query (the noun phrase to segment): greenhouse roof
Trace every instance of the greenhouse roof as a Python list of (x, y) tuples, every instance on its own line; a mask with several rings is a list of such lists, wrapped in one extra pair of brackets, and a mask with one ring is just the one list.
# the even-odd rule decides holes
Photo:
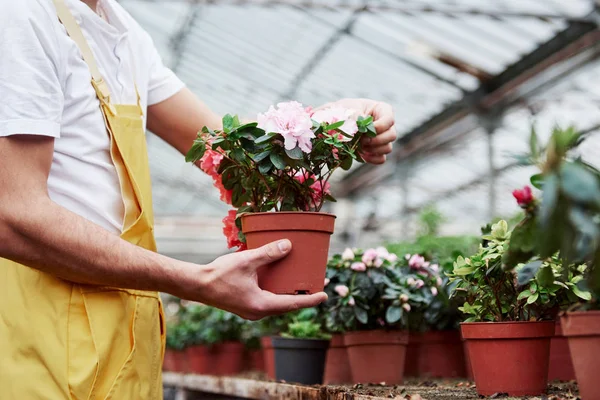
[[(554, 123), (575, 123), (584, 130), (600, 124), (597, 102), (600, 98), (596, 2), (592, 0), (377, 0), (233, 0), (206, 1), (120, 0), (123, 5), (152, 36), (166, 63), (211, 107), (221, 113), (235, 113), (251, 117), (280, 100), (295, 99), (314, 106), (342, 97), (367, 97), (386, 101), (394, 105), (400, 139), (391, 162), (383, 167), (360, 166), (335, 184), (338, 194), (355, 196), (359, 216), (369, 214), (375, 207), (386, 217), (413, 212), (434, 201), (452, 217), (486, 218), (489, 213), (487, 175), (492, 168), (497, 192), (492, 211), (501, 214), (511, 209), (510, 190), (527, 182), (528, 170), (515, 168), (507, 153), (524, 149), (531, 121), (536, 120), (540, 134), (548, 133)], [(157, 215), (222, 215), (227, 208), (220, 203), (209, 178), (185, 163), (180, 155), (152, 136), (150, 143)], [(592, 156), (598, 145), (593, 136), (586, 150)], [(492, 141), (487, 133), (494, 128)]]

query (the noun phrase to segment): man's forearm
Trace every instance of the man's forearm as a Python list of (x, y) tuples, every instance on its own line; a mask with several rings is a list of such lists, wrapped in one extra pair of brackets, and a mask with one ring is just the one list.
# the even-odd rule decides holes
[(0, 257), (7, 258), (70, 281), (87, 284), (92, 284), (134, 289), (163, 291), (172, 293), (177, 291), (191, 268), (191, 264), (175, 260), (144, 249), (129, 243), (78, 215), (73, 213), (53, 202), (47, 197), (18, 206), (14, 206), (0, 220)]

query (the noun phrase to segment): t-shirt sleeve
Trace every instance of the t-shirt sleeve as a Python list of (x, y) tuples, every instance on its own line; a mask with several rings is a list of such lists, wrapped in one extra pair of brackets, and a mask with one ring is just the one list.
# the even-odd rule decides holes
[(172, 70), (165, 66), (150, 36), (146, 32), (146, 37), (150, 52), (150, 64), (148, 92), (148, 105), (150, 106), (161, 102), (169, 98), (179, 92), (186, 85), (174, 74)]
[(18, 1), (0, 1), (0, 137), (18, 134), (27, 134), (48, 136), (58, 138), (60, 134), (60, 126), (64, 103), (64, 99), (61, 78), (64, 74), (61, 70), (62, 64), (56, 31), (57, 18), (52, 18), (50, 7), (44, 5), (38, 0), (20, 0)]

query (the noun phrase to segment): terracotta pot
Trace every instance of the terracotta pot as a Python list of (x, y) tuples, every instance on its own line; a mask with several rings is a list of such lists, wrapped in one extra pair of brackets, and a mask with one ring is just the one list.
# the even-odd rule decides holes
[(227, 376), (239, 374), (243, 371), (244, 362), (245, 347), (243, 343), (230, 341), (232, 342), (224, 342), (213, 345), (210, 349), (210, 362), (212, 365), (212, 374), (219, 376)]
[(402, 384), (404, 371), (406, 347), (408, 343), (408, 331), (393, 331), (375, 330), (373, 331), (365, 331), (351, 332), (344, 334), (344, 342), (347, 347), (353, 381), (353, 383), (379, 383), (384, 382), (388, 385)]
[(421, 332), (412, 332), (411, 330), (409, 337), (409, 341), (406, 349), (404, 373), (404, 377), (419, 377), (419, 349), (421, 338)]
[(568, 339), (562, 334), (560, 320), (557, 320), (555, 328), (555, 336), (551, 339), (549, 371), (548, 377), (549, 381), (557, 380), (564, 381), (570, 381), (576, 379), (568, 343)]
[(344, 341), (343, 335), (337, 334), (332, 336), (326, 358), (324, 378), (324, 384), (343, 384), (352, 382), (352, 378), (347, 351)]
[(477, 390), (480, 395), (488, 396), (497, 393), (506, 393), (511, 396), (541, 395), (547, 390), (550, 341), (554, 335), (555, 321), (544, 321), (542, 322), (503, 322), (461, 323), (462, 334), (467, 344)]
[(265, 372), (270, 379), (275, 379), (275, 360), (274, 351), (272, 343), (271, 337), (261, 337), (261, 345), (263, 352), (263, 357), (265, 369)]
[(269, 213), (255, 213), (245, 214), (242, 218), (242, 230), (246, 237), (248, 248), (255, 249), (271, 242), (283, 239), (289, 239), (292, 243), (292, 249), (288, 256), (267, 266), (261, 268), (258, 272), (258, 278), (259, 286), (263, 289), (278, 294), (311, 294), (323, 291), (326, 267), (329, 249), (330, 237), (334, 230), (335, 216), (331, 214), (307, 212), (273, 212)]
[(250, 371), (265, 372), (263, 349), (246, 349), (246, 370)]
[(598, 372), (600, 369), (600, 311), (584, 311), (580, 312), (569, 312), (561, 318), (561, 325), (564, 336), (568, 338), (569, 347), (580, 393), (582, 399), (589, 400), (600, 399), (600, 381), (598, 378)]
[(463, 351), (465, 363), (466, 376), (469, 381), (473, 381), (474, 377), (471, 363), (467, 345), (466, 346), (466, 341), (463, 339), (462, 343), (463, 347)]
[(177, 368), (176, 353), (175, 355), (176, 350), (169, 348), (165, 349), (165, 350), (163, 362), (163, 371), (170, 372), (177, 372)]
[(300, 339), (280, 337), (272, 337), (272, 341), (275, 354), (276, 379), (284, 381), (311, 385), (318, 384), (322, 384), (324, 372), (325, 362), (329, 340), (315, 339)]
[(211, 360), (212, 355), (209, 347), (202, 345), (195, 345), (188, 347), (185, 351), (186, 365), (186, 372), (203, 375), (212, 374), (214, 370), (213, 365), (213, 360)]
[(466, 376), (464, 354), (463, 346), (459, 330), (449, 330), (447, 331), (430, 331), (420, 334), (418, 349), (418, 372), (420, 377), (433, 378), (457, 378)]

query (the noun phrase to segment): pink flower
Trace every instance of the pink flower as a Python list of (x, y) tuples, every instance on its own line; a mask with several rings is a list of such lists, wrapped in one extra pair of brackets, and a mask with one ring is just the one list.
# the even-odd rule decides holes
[(378, 257), (379, 258), (376, 258), (374, 262), (374, 266), (377, 268), (379, 268), (383, 265), (384, 261), (384, 260)]
[(410, 304), (406, 303), (405, 302), (402, 306), (402, 307), (406, 312), (410, 312), (411, 308)]
[(409, 298), (408, 295), (404, 294), (403, 294), (399, 296), (400, 301), (404, 303), (408, 302)]
[(439, 265), (437, 264), (432, 264), (431, 266), (430, 264), (430, 269), (435, 272), (439, 272)]
[(232, 204), (232, 200), (233, 190), (231, 190), (225, 189), (220, 176), (216, 176), (218, 177), (214, 180), (214, 186), (219, 190), (220, 194), (220, 200), (226, 203), (227, 204)]
[(215, 179), (215, 180), (219, 178), (219, 175), (217, 171), (221, 162), (224, 156), (218, 152), (211, 149), (212, 148), (207, 148), (202, 158), (201, 157), (200, 167), (204, 172)]
[(436, 279), (437, 286), (442, 286), (443, 282), (442, 278), (438, 276)]
[[(350, 136), (354, 136), (358, 130), (356, 120), (353, 116), (356, 112), (353, 110), (337, 106), (327, 108), (316, 111), (312, 116), (312, 119), (319, 123), (333, 124), (340, 121), (344, 121), (344, 124), (338, 129)], [(352, 139), (340, 134), (338, 137), (341, 141), (348, 141)], [(334, 134), (335, 132), (330, 132), (330, 134)]]
[(408, 277), (406, 283), (410, 286), (414, 286), (416, 284), (416, 280), (414, 278), (410, 277)]
[(310, 114), (307, 111), (299, 102), (291, 101), (277, 104), (277, 108), (271, 106), (267, 112), (263, 114), (259, 114), (257, 118), (259, 128), (264, 130), (268, 133), (277, 133), (282, 135), (284, 139), (284, 145), (287, 150), (292, 150), (298, 146), (303, 152), (308, 153), (312, 150), (312, 140), (315, 136), (312, 130), (313, 125)]
[(351, 296), (348, 302), (348, 305), (353, 306), (355, 306), (355, 299), (352, 297)]
[(388, 261), (392, 263), (394, 263), (398, 260), (398, 256), (396, 254), (390, 253), (387, 258)]
[(531, 188), (529, 186), (525, 186), (524, 188), (519, 190), (519, 189), (513, 191), (512, 193), (515, 198), (516, 199), (519, 206), (524, 207), (528, 206), (534, 199)]
[(311, 192), (311, 198), (312, 204), (307, 205), (307, 209), (309, 206), (316, 207), (320, 204), (322, 199), (325, 195), (330, 194), (330, 183), (316, 180), (314, 175), (306, 172), (302, 171), (297, 174), (294, 177), (298, 182), (303, 183), (308, 179), (312, 179), (316, 181), (310, 186)]
[(425, 258), (417, 254), (414, 255), (409, 258), (409, 264), (410, 268), (414, 269), (418, 269), (422, 268), (425, 262)]
[(364, 253), (362, 257), (362, 261), (368, 266), (372, 266), (374, 261), (378, 256), (378, 252), (374, 249), (369, 249), (364, 252)]
[(437, 296), (438, 294), (438, 289), (436, 287), (432, 287), (431, 290), (433, 296)]
[(351, 268), (352, 270), (362, 272), (362, 271), (366, 271), (367, 268), (365, 264), (361, 262), (354, 262), (353, 264), (352, 262)]
[(223, 220), (224, 227), (223, 228), (223, 232), (227, 239), (228, 247), (229, 248), (239, 247), (239, 250), (244, 250), (247, 248), (245, 243), (240, 240), (238, 234), (239, 234), (239, 230), (235, 223), (237, 212), (236, 210), (230, 210), (227, 215)]
[(425, 282), (423, 280), (419, 279), (415, 281), (415, 287), (418, 289), (422, 288), (425, 284)]
[(326, 286), (330, 283), (330, 279), (329, 278), (325, 278), (324, 282), (324, 286)]
[(342, 254), (342, 260), (349, 261), (354, 260), (355, 256), (354, 252), (350, 248), (346, 248)]
[(378, 318), (377, 321), (377, 323), (381, 326), (385, 326), (385, 322), (382, 318)]
[(347, 286), (343, 285), (336, 285), (334, 289), (334, 290), (338, 295), (342, 297), (346, 297), (349, 293), (349, 289)]

